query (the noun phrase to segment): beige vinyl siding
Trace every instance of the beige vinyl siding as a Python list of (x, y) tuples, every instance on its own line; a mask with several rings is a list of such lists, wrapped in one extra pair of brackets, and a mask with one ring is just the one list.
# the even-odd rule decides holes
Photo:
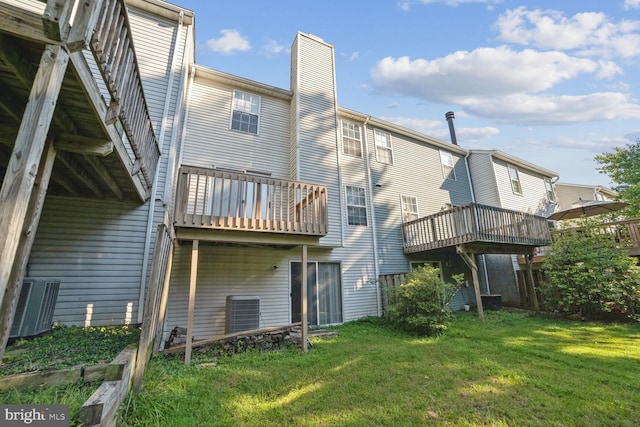
[[(253, 170), (271, 173), (273, 177), (289, 179), (289, 152), (288, 148), (289, 132), (289, 102), (261, 95), (261, 103), (259, 135), (230, 130), (230, 119), (233, 87), (216, 83), (212, 80), (196, 76), (189, 103), (189, 115), (185, 140), (183, 164), (206, 167), (212, 166), (243, 170)], [(243, 89), (246, 93), (252, 93), (250, 89)]]
[[(301, 248), (231, 247), (201, 244), (199, 248), (198, 273), (194, 322), (194, 336), (199, 339), (225, 333), (225, 309), (226, 297), (230, 295), (258, 296), (260, 300), (260, 327), (264, 327), (288, 324), (291, 320), (291, 293), (289, 269), (290, 263), (301, 259)], [(340, 263), (342, 272), (341, 282), (343, 293), (343, 321), (377, 314), (375, 276), (372, 263), (363, 262), (360, 258), (325, 249), (309, 248), (308, 261)], [(165, 339), (175, 326), (186, 327), (188, 311), (189, 279), (192, 245), (188, 242), (177, 247), (174, 254), (167, 318), (165, 325)]]
[(60, 279), (61, 285), (53, 320), (72, 325), (85, 325), (87, 305), (93, 303), (93, 313), (90, 325), (123, 324), (126, 318), (127, 305), (131, 304), (132, 323), (136, 322), (147, 214), (147, 207), (134, 204), (70, 198), (47, 197), (29, 261), (27, 276)]
[(339, 183), (338, 156), (337, 147), (338, 143), (337, 108), (335, 96), (334, 55), (332, 46), (303, 34), (299, 33), (296, 39), (297, 47), (297, 62), (293, 67), (297, 72), (297, 86), (293, 88), (297, 102), (295, 115), (299, 118), (297, 134), (297, 153), (299, 160), (297, 173), (302, 181), (327, 185), (328, 191), (329, 233), (321, 239), (321, 245), (338, 246), (342, 244), (341, 221), (342, 213), (341, 190)]
[(377, 227), (378, 251), (380, 259), (380, 274), (391, 274), (409, 271), (409, 263), (403, 252), (402, 233), (401, 229), (402, 217), (400, 195), (412, 196), (417, 198), (420, 218), (435, 213), (449, 205), (462, 205), (472, 202), (471, 193), (463, 155), (452, 151), (456, 180), (444, 179), (441, 169), (440, 147), (412, 139), (392, 132), (392, 140), (394, 165), (386, 165), (375, 161), (375, 149), (373, 135), (373, 127), (369, 126), (366, 131), (371, 169)]
[[(244, 247), (229, 247), (201, 244), (199, 248), (198, 278), (197, 282), (194, 327), (194, 335), (197, 339), (225, 333), (225, 304), (227, 295), (254, 295), (260, 297), (260, 327), (289, 324), (289, 282), (288, 261), (289, 257), (298, 257), (299, 249)], [(187, 242), (175, 248), (165, 334), (176, 326), (186, 327), (188, 310), (189, 280), (192, 244)], [(278, 269), (274, 271), (272, 265), (278, 265)]]
[(487, 153), (473, 153), (468, 157), (469, 169), (472, 178), (472, 182), (476, 203), (499, 207), (501, 203), (500, 200), (499, 189), (496, 180), (492, 155)]

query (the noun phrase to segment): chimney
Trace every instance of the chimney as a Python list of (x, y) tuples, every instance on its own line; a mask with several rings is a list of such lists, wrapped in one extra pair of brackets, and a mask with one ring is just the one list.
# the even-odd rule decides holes
[(454, 112), (450, 111), (445, 114), (446, 119), (448, 123), (450, 135), (451, 137), (451, 141), (453, 145), (458, 145), (455, 129), (454, 124), (454, 119), (455, 117)]

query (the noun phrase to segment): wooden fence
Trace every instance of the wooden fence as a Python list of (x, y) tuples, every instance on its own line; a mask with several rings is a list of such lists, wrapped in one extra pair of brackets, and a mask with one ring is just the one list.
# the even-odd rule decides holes
[(408, 273), (401, 273), (397, 274), (388, 274), (379, 276), (379, 285), (381, 297), (382, 312), (385, 318), (389, 319), (388, 305), (396, 303), (396, 293), (398, 288), (404, 281)]

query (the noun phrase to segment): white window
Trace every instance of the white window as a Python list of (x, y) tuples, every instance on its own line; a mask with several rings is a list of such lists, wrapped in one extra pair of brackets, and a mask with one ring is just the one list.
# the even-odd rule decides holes
[(522, 190), (521, 183), (519, 177), (518, 169), (514, 167), (509, 165), (508, 167), (508, 171), (511, 185), (512, 192), (515, 194), (520, 195), (522, 194)]
[(362, 145), (361, 140), (360, 125), (356, 123), (348, 121), (342, 120), (342, 135), (343, 153), (349, 155), (357, 157), (362, 157)]
[(233, 97), (231, 124), (231, 129), (258, 135), (259, 118), (261, 97), (259, 96), (250, 94), (245, 92), (234, 90)]
[(346, 197), (347, 213), (348, 225), (367, 225), (367, 215), (365, 191), (363, 187), (346, 186)]
[(547, 178), (545, 178), (544, 182), (546, 191), (547, 199), (548, 201), (552, 202), (556, 202), (556, 197), (555, 193), (551, 179)]
[(599, 192), (595, 191), (597, 192), (594, 192), (594, 200), (601, 201), (602, 201), (606, 200), (604, 196)]
[(452, 153), (445, 151), (440, 151), (440, 155), (442, 167), (443, 177), (446, 179), (456, 180), (456, 178), (454, 166), (455, 166), (453, 157)]
[(412, 196), (401, 195), (401, 206), (403, 222), (408, 222), (414, 220), (418, 218), (418, 213), (417, 198)]
[(391, 134), (388, 132), (375, 129), (374, 131), (374, 135), (376, 147), (376, 155), (377, 161), (382, 163), (389, 164), (393, 164), (393, 158), (391, 140)]

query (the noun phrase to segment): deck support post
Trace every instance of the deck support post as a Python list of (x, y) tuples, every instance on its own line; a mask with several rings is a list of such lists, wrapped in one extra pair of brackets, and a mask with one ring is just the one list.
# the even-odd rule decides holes
[(307, 285), (308, 277), (307, 254), (307, 245), (302, 245), (302, 268), (301, 291), (301, 344), (303, 353), (308, 351), (308, 346), (307, 342), (308, 338), (308, 324), (307, 313), (308, 309), (307, 298)]
[(29, 257), (37, 229), (56, 156), (56, 151), (52, 138), (47, 138), (34, 184), (34, 190), (31, 194), (25, 216), (25, 220), (19, 242), (5, 295), (0, 306), (0, 360), (1, 362), (9, 338), (17, 304)]
[[(21, 264), (16, 262), (16, 258), (19, 254), (20, 241), (25, 238), (23, 231), (33, 190), (49, 130), (69, 59), (67, 52), (61, 46), (47, 45), (42, 55), (39, 67), (32, 85), (28, 101), (0, 191), (0, 263), (0, 295), (2, 305), (6, 306), (3, 299), (10, 298), (17, 291), (13, 288), (19, 284), (10, 282), (12, 269)], [(35, 234), (35, 229), (30, 231)]]
[(457, 245), (457, 251), (467, 265), (471, 270), (477, 306), (479, 319), (484, 322), (484, 317), (482, 301), (481, 297), (479, 281), (478, 272), (478, 267), (475, 261), (475, 255), (471, 253), (464, 252), (464, 249)]
[(190, 364), (191, 359), (193, 329), (195, 302), (196, 287), (199, 250), (199, 240), (193, 240), (190, 279), (188, 310), (187, 332), (185, 352), (185, 364)]

